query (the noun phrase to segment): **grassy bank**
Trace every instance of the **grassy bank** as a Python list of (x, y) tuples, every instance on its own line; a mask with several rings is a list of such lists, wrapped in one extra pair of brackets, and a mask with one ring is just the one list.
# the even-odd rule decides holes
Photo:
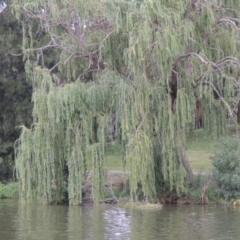
[[(212, 168), (212, 164), (210, 158), (210, 157), (218, 143), (218, 139), (216, 138), (210, 138), (212, 137), (206, 135), (206, 133), (202, 130), (198, 130), (194, 132), (194, 133), (187, 141), (187, 154), (191, 165), (194, 172), (210, 172)], [(114, 144), (110, 144), (107, 149), (106, 164), (107, 169), (110, 170), (121, 170), (122, 168), (122, 160), (121, 149), (117, 148)], [(91, 160), (90, 160), (89, 160), (89, 165), (91, 169)], [(89, 158), (90, 159), (90, 155), (89, 154)]]
[(195, 131), (193, 135), (187, 139), (187, 153), (189, 160), (190, 163), (194, 172), (211, 172), (212, 168), (212, 163), (210, 157), (213, 154), (214, 150), (218, 144), (218, 139), (216, 138), (212, 138), (209, 136), (207, 136), (205, 132), (202, 129)]

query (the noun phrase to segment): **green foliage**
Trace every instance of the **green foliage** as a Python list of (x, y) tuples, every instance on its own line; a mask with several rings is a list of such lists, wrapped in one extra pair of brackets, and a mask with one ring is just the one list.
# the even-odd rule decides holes
[(14, 182), (13, 182), (6, 184), (0, 183), (0, 198), (18, 198), (19, 189), (18, 188), (18, 183)]
[(208, 188), (206, 191), (206, 196), (208, 197), (209, 203), (215, 203), (215, 204), (220, 202), (222, 200), (219, 197), (219, 196), (216, 190), (217, 186), (215, 183), (212, 183)]
[(213, 178), (217, 184), (217, 193), (226, 199), (236, 198), (240, 198), (240, 161), (239, 157), (240, 153), (240, 141), (238, 135), (233, 137), (224, 139), (221, 139), (220, 143), (220, 147), (216, 149), (214, 156), (212, 157), (213, 163)]
[[(226, 16), (236, 20), (240, 16), (238, 5), (233, 12), (223, 7), (223, 1), (219, 1), (219, 5), (209, 1), (203, 4), (192, 4), (187, 1), (156, 1), (150, 0), (134, 1), (72, 1), (46, 1), (40, 0), (32, 2), (23, 0), (13, 3), (17, 19), (20, 11), (26, 17), (23, 26), (23, 49), (26, 73), (33, 86), (33, 116), (34, 124), (30, 128), (22, 127), (22, 133), (16, 148), (17, 158), (16, 168), (20, 183), (20, 196), (24, 198), (36, 198), (47, 202), (58, 201), (63, 196), (63, 166), (69, 166), (68, 187), (70, 204), (78, 204), (81, 199), (81, 188), (86, 170), (86, 154), (92, 152), (93, 180), (93, 191), (95, 202), (102, 198), (106, 166), (105, 154), (108, 126), (114, 119), (116, 131), (116, 144), (121, 146), (124, 159), (123, 168), (130, 173), (129, 182), (131, 199), (136, 199), (139, 183), (142, 187), (143, 195), (150, 200), (164, 191), (174, 192), (179, 195), (186, 190), (186, 171), (191, 175), (184, 152), (186, 135), (190, 130), (195, 110), (196, 99), (201, 100), (203, 115), (203, 124), (208, 133), (220, 135), (225, 133), (226, 120), (226, 109), (232, 114), (232, 98), (239, 99), (238, 76), (239, 66), (239, 47), (237, 41), (239, 34), (234, 24), (226, 25)], [(59, 61), (53, 66), (46, 64), (48, 55), (57, 50), (55, 61)], [(34, 33), (39, 26), (44, 35), (42, 42), (37, 40)], [(55, 196), (51, 185), (52, 181), (56, 183)], [(40, 13), (43, 6), (45, 13)], [(235, 57), (229, 59), (230, 54)]]
[[(30, 126), (32, 120), (31, 117), (32, 106), (31, 99), (32, 89), (30, 84), (25, 80), (24, 63), (21, 54), (19, 55), (22, 45), (22, 25), (17, 21), (9, 8), (10, 1), (7, 1), (8, 7), (0, 15), (0, 19), (1, 23), (0, 28), (0, 77), (0, 110), (1, 108), (0, 117), (0, 160), (0, 181), (12, 178), (14, 165), (14, 143), (19, 137), (20, 131), (15, 127), (22, 124)], [(16, 54), (19, 56), (14, 56), (11, 54)]]
[(121, 189), (114, 187), (116, 188), (112, 188), (111, 190), (112, 192), (107, 191), (106, 193), (105, 191), (105, 198), (109, 198), (113, 197), (113, 195), (118, 199), (121, 201), (123, 201), (125, 199), (129, 198), (129, 192), (126, 192), (128, 191), (124, 188), (125, 189)]

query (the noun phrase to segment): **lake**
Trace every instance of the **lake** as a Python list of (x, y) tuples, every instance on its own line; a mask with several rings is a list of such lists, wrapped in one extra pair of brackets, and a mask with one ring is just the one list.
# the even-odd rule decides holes
[(178, 206), (163, 206), (162, 209), (128, 209), (110, 205), (101, 205), (97, 206), (89, 205), (75, 207), (21, 203), (15, 200), (0, 200), (0, 240), (42, 240), (73, 240), (77, 239), (84, 240), (151, 240), (161, 239), (190, 240), (205, 239), (209, 240), (218, 239), (240, 239), (240, 208), (236, 208), (223, 206), (200, 206), (196, 205)]

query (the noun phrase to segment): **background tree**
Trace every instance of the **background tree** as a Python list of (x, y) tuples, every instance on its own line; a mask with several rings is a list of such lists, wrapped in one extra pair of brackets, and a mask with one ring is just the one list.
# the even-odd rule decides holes
[[(68, 189), (70, 204), (77, 204), (81, 199), (81, 189), (86, 169), (86, 153), (92, 151), (93, 171), (93, 192), (95, 201), (103, 197), (105, 173), (105, 150), (107, 146), (107, 133), (109, 124), (113, 122), (117, 137), (116, 142), (122, 146), (124, 159), (123, 166), (129, 173), (131, 199), (138, 199), (137, 189), (140, 183), (143, 194), (150, 200), (165, 192), (179, 194), (185, 191), (186, 178), (192, 179), (192, 171), (185, 152), (185, 136), (193, 127), (193, 119), (195, 114), (196, 100), (200, 101), (203, 126), (210, 134), (225, 134), (227, 114), (231, 117), (239, 101), (239, 42), (239, 4), (234, 1), (206, 1), (194, 0), (190, 2), (186, 0), (155, 1), (151, 0), (131, 1), (92, 1), (87, 3), (82, 1), (30, 1), (23, 0), (13, 4), (17, 18), (23, 14), (23, 51), (26, 62), (25, 68), (28, 78), (33, 82), (33, 126), (29, 129), (22, 127), (22, 133), (18, 143), (16, 164), (22, 197), (42, 199), (46, 201), (57, 201), (62, 198), (64, 182), (63, 169), (66, 164), (69, 170)], [(55, 52), (55, 65), (45, 64), (49, 53)], [(37, 41), (39, 34), (44, 34), (44, 42)], [(55, 195), (51, 186), (52, 179), (56, 185)]]
[[(0, 28), (0, 77), (1, 75), (0, 82), (0, 180), (7, 180), (13, 178), (14, 158), (14, 142), (19, 138), (20, 132), (16, 127), (21, 124), (24, 124), (30, 128), (32, 106), (31, 101), (32, 89), (30, 84), (26, 81), (25, 77), (24, 64), (22, 57), (11, 56), (11, 52), (19, 52), (21, 49), (22, 41), (22, 27), (12, 14), (9, 8), (5, 8), (0, 14), (0, 19), (1, 23)], [(0, 6), (4, 6), (1, 0)]]

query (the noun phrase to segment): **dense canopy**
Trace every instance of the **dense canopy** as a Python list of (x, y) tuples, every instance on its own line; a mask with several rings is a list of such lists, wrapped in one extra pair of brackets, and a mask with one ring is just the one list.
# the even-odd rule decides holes
[[(21, 49), (22, 39), (22, 27), (20, 23), (18, 23), (15, 17), (11, 12), (10, 8), (6, 7), (0, 14), (0, 58), (0, 125), (0, 181), (5, 181), (13, 179), (14, 159), (14, 142), (19, 138), (20, 132), (16, 126), (23, 124), (27, 126), (31, 126), (31, 117), (32, 107), (31, 100), (32, 90), (30, 82), (27, 82), (25, 76), (24, 63), (21, 56), (13, 56), (10, 52), (17, 52), (18, 49)], [(2, 2), (0, 1), (0, 7)]]
[[(123, 169), (129, 173), (129, 179), (131, 198), (137, 201), (139, 184), (144, 195), (150, 201), (167, 191), (179, 194), (185, 191), (185, 182), (193, 176), (185, 151), (186, 134), (192, 131), (195, 123), (201, 121), (205, 129), (212, 134), (224, 134), (227, 120), (233, 120), (234, 112), (238, 111), (239, 95), (239, 34), (240, 4), (233, 0), (212, 0), (208, 1), (198, 0), (166, 0), (160, 1), (150, 0), (128, 1), (118, 0), (66, 1), (52, 0), (47, 1), (39, 0), (34, 1), (20, 0), (13, 3), (14, 13), (23, 26), (23, 55), (26, 62), (25, 68), (27, 75), (33, 86), (33, 116), (34, 122), (31, 128), (22, 127), (22, 134), (16, 145), (16, 168), (20, 184), (21, 196), (25, 198), (36, 198), (48, 202), (61, 200), (67, 183), (70, 204), (78, 204), (82, 198), (82, 188), (88, 164), (89, 152), (92, 159), (93, 175), (92, 180), (94, 201), (104, 198), (105, 164), (105, 151), (110, 141), (122, 147), (123, 159)], [(66, 165), (69, 173), (67, 179), (63, 172)]]

